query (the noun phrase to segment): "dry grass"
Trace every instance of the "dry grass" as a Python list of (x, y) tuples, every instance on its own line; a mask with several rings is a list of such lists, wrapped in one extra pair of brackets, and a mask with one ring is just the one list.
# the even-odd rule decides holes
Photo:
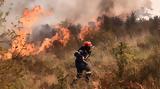
[[(122, 25), (118, 26), (113, 23), (112, 18), (105, 21), (112, 21), (104, 23), (99, 32), (93, 32), (84, 38), (87, 40), (91, 40), (96, 45), (95, 49), (93, 49), (93, 53), (90, 58), (92, 66), (93, 72), (91, 85), (89, 86), (83, 79), (79, 81), (76, 86), (76, 89), (136, 89), (160, 89), (160, 69), (159, 71), (160, 63), (160, 58), (159, 53), (160, 55), (159, 47), (160, 49), (159, 43), (160, 44), (159, 38), (157, 30), (153, 29), (152, 26), (153, 25), (152, 21), (137, 22), (137, 24), (130, 24), (130, 26), (126, 28), (125, 22), (122, 22)], [(12, 60), (0, 61), (0, 89), (73, 89), (71, 84), (76, 74), (76, 69), (75, 69), (73, 53), (80, 46), (82, 42), (78, 39), (73, 37), (67, 45), (66, 47), (60, 47), (58, 46), (48, 51), (47, 53), (36, 56), (22, 57), (16, 57)], [(106, 23), (110, 23), (112, 26), (107, 27)], [(123, 43), (126, 43), (122, 45), (119, 45), (121, 41)], [(2, 54), (3, 52), (2, 47), (0, 50)]]

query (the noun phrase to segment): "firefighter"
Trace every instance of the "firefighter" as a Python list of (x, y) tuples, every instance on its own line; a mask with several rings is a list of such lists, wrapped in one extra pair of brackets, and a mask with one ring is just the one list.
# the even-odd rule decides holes
[(85, 72), (85, 79), (88, 83), (91, 75), (91, 69), (90, 64), (88, 60), (88, 58), (91, 54), (91, 49), (93, 46), (91, 42), (89, 41), (87, 41), (83, 43), (82, 47), (79, 48), (74, 54), (75, 58), (76, 56), (75, 64), (77, 71), (77, 73), (76, 80), (80, 79), (83, 75), (84, 70)]

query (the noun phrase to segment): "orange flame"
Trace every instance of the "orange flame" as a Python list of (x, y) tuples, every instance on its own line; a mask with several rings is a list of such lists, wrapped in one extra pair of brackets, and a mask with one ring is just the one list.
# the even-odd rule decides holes
[[(31, 9), (25, 9), (22, 16), (19, 21), (21, 23), (22, 27), (18, 32), (17, 30), (17, 37), (14, 38), (11, 43), (11, 47), (8, 51), (8, 52), (4, 54), (4, 58), (6, 59), (10, 59), (13, 57), (11, 56), (16, 56), (18, 55), (24, 57), (22, 56), (36, 55), (42, 52), (45, 52), (45, 50), (53, 46), (54, 41), (58, 41), (64, 46), (66, 46), (70, 39), (71, 35), (70, 30), (66, 27), (62, 25), (54, 25), (54, 28), (56, 28), (56, 35), (52, 36), (52, 38), (46, 38), (40, 43), (42, 44), (29, 43), (27, 38), (30, 36), (27, 34), (31, 34), (32, 30), (33, 30), (32, 27), (37, 24), (38, 24), (40, 20), (42, 20), (43, 17), (45, 17), (49, 16), (53, 14), (52, 11), (46, 11), (43, 7), (39, 6), (35, 6), (34, 8), (30, 10)], [(79, 36), (80, 39), (83, 40), (91, 33), (89, 32), (94, 32), (98, 31), (102, 23), (102, 20), (100, 19), (94, 21), (93, 27), (88, 25), (83, 27), (82, 28), (80, 33)]]
[(87, 25), (83, 27), (82, 28), (79, 34), (79, 38), (80, 40), (84, 40), (86, 36), (88, 36), (92, 31), (96, 32), (99, 31), (100, 28), (102, 24), (102, 20), (98, 20), (92, 23), (95, 23), (95, 27), (96, 28), (92, 29), (93, 28)]
[(58, 34), (56, 34), (56, 35), (51, 38), (52, 39), (47, 38), (44, 40), (39, 48), (37, 53), (35, 54), (39, 54), (39, 53), (44, 51), (53, 45), (53, 42), (58, 39)]
[(68, 42), (70, 38), (70, 33), (68, 29), (64, 28), (60, 28), (59, 31), (59, 33), (58, 33), (51, 38), (46, 38), (39, 47), (32, 43), (28, 43), (27, 41), (28, 33), (25, 31), (20, 31), (18, 35), (12, 42), (12, 46), (9, 50), (9, 52), (17, 56), (17, 55), (21, 56), (25, 56), (34, 55), (38, 54), (44, 51), (52, 46), (53, 46), (53, 42), (57, 40), (58, 41), (63, 44), (64, 47)]
[[(47, 16), (52, 14), (51, 11), (47, 11), (43, 8), (41, 6), (37, 6), (30, 10), (29, 9), (25, 9), (23, 15), (20, 20), (20, 21), (22, 24), (22, 28), (18, 31), (17, 32), (17, 37), (14, 38), (11, 43), (11, 47), (8, 51), (4, 56), (5, 59), (10, 59), (14, 56), (24, 56), (37, 55), (42, 52), (43, 52), (47, 51), (45, 50), (55, 45), (52, 44), (56, 41), (58, 41), (64, 46), (66, 46), (70, 39), (71, 35), (70, 30), (66, 27), (63, 26), (59, 24), (60, 25), (55, 25), (54, 28), (56, 28), (56, 35), (55, 35), (50, 38), (46, 38), (39, 44), (38, 45), (34, 43), (27, 42), (28, 40), (28, 38), (32, 31), (33, 30), (32, 27), (33, 26), (38, 23), (39, 23), (40, 19), (44, 17), (42, 16)], [(88, 26), (83, 26), (79, 35), (79, 38), (82, 40), (86, 39), (85, 38), (93, 29)], [(97, 30), (100, 25), (100, 23), (96, 22), (95, 25), (96, 26), (95, 31), (97, 31)]]
[(20, 22), (24, 25), (22, 26), (30, 27), (38, 21), (40, 17), (44, 15), (45, 13), (44, 9), (40, 6), (38, 6), (34, 7), (32, 10), (26, 9), (25, 8), (23, 15), (20, 20)]
[(13, 46), (9, 49), (10, 52), (16, 54), (16, 55), (27, 56), (32, 54), (35, 50), (34, 45), (32, 44), (28, 44), (27, 41), (28, 33), (26, 31), (22, 31), (22, 30), (18, 32), (18, 36), (13, 40), (11, 45)]
[(12, 57), (12, 53), (8, 52), (4, 54), (3, 54), (0, 59), (7, 60), (11, 59)]
[(39, 48), (37, 53), (35, 54), (39, 54), (39, 53), (44, 51), (50, 47), (53, 46), (53, 42), (55, 41), (59, 41), (63, 46), (67, 46), (66, 45), (68, 42), (70, 38), (70, 31), (66, 28), (60, 28), (58, 25), (59, 29), (58, 31), (60, 32), (58, 33), (51, 38), (46, 38), (42, 43), (42, 44)]
[(12, 54), (14, 56), (20, 56), (24, 57), (22, 56), (36, 55), (42, 52), (45, 52), (45, 50), (51, 47), (52, 45), (53, 47), (53, 42), (55, 41), (59, 41), (63, 46), (67, 46), (66, 45), (68, 42), (70, 38), (70, 33), (69, 29), (61, 27), (60, 26), (56, 35), (55, 35), (51, 38), (45, 38), (45, 39), (40, 46), (35, 45), (37, 44), (32, 43), (28, 43), (27, 40), (29, 32), (22, 30), (18, 31), (17, 34), (18, 36), (13, 40), (11, 45), (13, 46), (9, 49), (9, 53), (6, 53), (5, 59), (10, 59), (13, 57), (9, 55)]
[(83, 26), (79, 34), (79, 36), (80, 40), (84, 40), (87, 35), (89, 34), (90, 30), (88, 26), (84, 26), (84, 28)]
[(64, 45), (62, 46), (66, 46), (66, 45), (68, 42), (70, 38), (70, 33), (69, 29), (65, 28), (60, 28), (60, 30), (62, 34), (62, 36), (60, 40), (59, 41)]

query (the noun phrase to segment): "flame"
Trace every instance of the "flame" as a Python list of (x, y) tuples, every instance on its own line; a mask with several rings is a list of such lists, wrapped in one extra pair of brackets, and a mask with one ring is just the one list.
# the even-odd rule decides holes
[[(21, 30), (18, 32), (17, 33), (17, 37), (13, 40), (11, 46), (13, 46), (9, 49), (10, 54), (13, 54), (15, 56), (20, 56), (24, 57), (22, 56), (36, 55), (40, 53), (45, 51), (47, 49), (53, 46), (53, 42), (55, 41), (59, 41), (64, 47), (67, 44), (70, 38), (70, 33), (69, 29), (63, 27), (59, 27), (58, 33), (51, 38), (45, 38), (45, 39), (40, 46), (36, 46), (36, 44), (32, 43), (28, 43), (27, 40), (29, 32), (28, 32), (25, 30)], [(4, 59), (9, 59), (13, 57), (9, 55), (9, 53), (6, 53), (4, 57)]]
[(24, 57), (22, 56), (36, 55), (42, 52), (44, 52), (44, 51), (52, 46), (53, 46), (53, 42), (55, 41), (59, 41), (64, 47), (67, 44), (70, 38), (70, 31), (66, 28), (60, 28), (58, 31), (60, 32), (58, 33), (51, 38), (45, 38), (45, 39), (39, 47), (37, 46), (35, 45), (37, 44), (29, 43), (27, 42), (28, 32), (24, 31), (25, 30), (21, 30), (18, 32), (18, 36), (13, 40), (11, 45), (13, 46), (9, 49), (9, 52), (13, 54), (14, 55), (19, 56), (17, 55)]
[(89, 34), (90, 30), (88, 26), (84, 26), (84, 28), (83, 26), (79, 34), (79, 36), (80, 40), (84, 40), (87, 35)]
[(100, 26), (101, 28), (103, 21), (102, 23), (102, 19), (99, 19), (94, 22), (92, 23), (95, 23), (95, 27), (93, 29), (91, 26), (87, 25), (83, 27), (82, 28), (79, 34), (79, 39), (83, 41), (87, 35), (88, 36), (91, 32), (98, 32), (100, 30)]
[(30, 9), (25, 9), (21, 18), (20, 17), (20, 21), (22, 24), (22, 29), (19, 29), (21, 30), (17, 32), (17, 36), (18, 35), (15, 39), (13, 39), (11, 46), (13, 46), (9, 49), (9, 53), (10, 52), (15, 55), (25, 56), (34, 55), (38, 52), (39, 52), (45, 49), (45, 48), (48, 48), (48, 46), (46, 47), (46, 44), (44, 44), (49, 42), (47, 38), (44, 41), (40, 47), (38, 47), (34, 44), (32, 43), (28, 43), (27, 40), (28, 34), (31, 34), (32, 29), (31, 27), (36, 24), (38, 23), (38, 22), (42, 17), (43, 16), (47, 16), (51, 14), (49, 11), (45, 11), (45, 9), (43, 7), (39, 6), (35, 6), (33, 9), (29, 10)]
[(28, 32), (21, 30), (17, 33), (17, 37), (13, 40), (11, 45), (13, 46), (9, 49), (10, 52), (15, 54), (18, 55), (25, 56), (32, 55), (32, 54), (35, 50), (34, 44), (31, 44), (27, 43)]
[[(12, 59), (12, 57), (17, 56), (21, 56), (21, 57), (33, 55), (37, 55), (41, 53), (42, 52), (46, 52), (46, 50), (52, 47), (54, 47), (53, 43), (56, 41), (58, 41), (63, 45), (61, 46), (66, 46), (69, 41), (71, 37), (71, 35), (70, 30), (66, 27), (63, 26), (59, 24), (58, 25), (54, 25), (54, 27), (56, 30), (56, 34), (54, 35), (50, 38), (46, 38), (41, 42), (40, 43), (42, 44), (38, 44), (34, 43), (28, 41), (28, 38), (31, 34), (32, 36), (32, 26), (39, 23), (40, 19), (44, 17), (42, 16), (47, 16), (53, 14), (49, 11), (46, 11), (43, 7), (39, 6), (37, 6), (32, 9), (25, 9), (23, 14), (21, 18), (20, 17), (20, 21), (22, 24), (22, 28), (15, 30), (17, 35), (13, 40), (12, 38), (11, 46), (12, 47), (8, 49), (8, 52), (4, 53), (2, 57), (4, 57), (1, 59)], [(89, 34), (92, 29), (88, 26), (83, 26), (79, 35), (80, 39), (83, 40)], [(98, 23), (95, 24), (97, 30), (99, 26), (99, 25), (99, 23)]]
[(62, 27), (64, 28), (60, 28), (60, 32), (62, 33), (62, 36), (60, 40), (59, 41), (64, 45), (62, 46), (66, 46), (66, 45), (68, 42), (70, 38), (70, 33), (69, 29)]
[(7, 60), (11, 59), (12, 57), (12, 53), (8, 52), (6, 53), (2, 56), (1, 57), (0, 59)]
[(53, 46), (53, 42), (55, 41), (59, 41), (63, 46), (67, 46), (66, 45), (68, 42), (70, 38), (70, 33), (69, 29), (66, 28), (59, 25), (55, 25), (55, 26), (57, 30), (56, 36), (55, 34), (52, 38), (47, 38), (43, 41), (41, 46), (38, 51), (37, 54), (39, 54), (39, 53), (44, 51), (52, 46)]
[(45, 11), (44, 10), (41, 6), (37, 6), (35, 7), (31, 10), (30, 10), (27, 8), (24, 10), (23, 15), (20, 20), (20, 22), (24, 25), (22, 26), (30, 27), (38, 21), (40, 17), (44, 15)]
[(35, 6), (33, 9), (29, 10), (30, 9), (25, 9), (23, 14), (21, 18), (20, 19), (21, 24), (22, 22), (22, 27), (20, 29), (16, 30), (16, 36), (11, 42), (11, 48), (8, 49), (8, 52), (4, 53), (0, 57), (0, 59), (6, 60), (8, 59), (12, 59), (12, 57), (17, 56), (21, 56), (21, 57), (33, 55), (36, 55), (44, 51), (52, 46), (53, 46), (53, 42), (57, 40), (65, 46), (69, 40), (70, 36), (70, 33), (68, 29), (60, 26), (59, 27), (58, 33), (50, 38), (45, 38), (43, 42), (42, 40), (42, 44), (38, 45), (33, 43), (29, 43), (27, 38), (31, 35), (32, 29), (33, 31), (32, 26), (33, 26), (38, 23), (41, 18), (43, 18), (43, 16), (48, 16), (52, 14), (51, 11), (45, 11), (45, 9), (40, 6)]
[(68, 42), (70, 38), (70, 33), (69, 29), (65, 28), (62, 27), (61, 29), (58, 25), (59, 31), (58, 29), (59, 33), (58, 33), (51, 38), (47, 38), (43, 41), (41, 46), (39, 48), (38, 52), (35, 54), (39, 54), (39, 53), (44, 51), (52, 46), (53, 46), (53, 42), (55, 41), (59, 41), (63, 46), (67, 46), (66, 45)]
[(45, 38), (45, 39), (42, 43), (40, 47), (39, 47), (32, 43), (28, 43), (27, 40), (28, 35), (29, 37), (29, 32), (22, 30), (19, 31), (17, 35), (19, 35), (12, 41), (12, 45), (11, 43), (12, 47), (9, 49), (9, 53), (10, 52), (17, 55), (23, 56), (27, 56), (32, 55), (39, 54), (39, 53), (44, 51), (52, 46), (53, 46), (53, 42), (57, 40), (58, 41), (65, 46), (68, 42), (70, 38), (70, 33), (69, 29), (61, 27), (60, 26), (58, 30), (59, 32), (51, 38)]
[(47, 38), (43, 41), (41, 46), (36, 54), (40, 54), (39, 53), (44, 51), (53, 45), (53, 42), (58, 39), (58, 34), (56, 34), (56, 35), (51, 38), (52, 39)]

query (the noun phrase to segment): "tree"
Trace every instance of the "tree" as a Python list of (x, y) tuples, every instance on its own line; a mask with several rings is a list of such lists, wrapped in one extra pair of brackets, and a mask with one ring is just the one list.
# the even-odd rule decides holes
[(151, 24), (150, 27), (150, 31), (156, 38), (157, 36), (159, 40), (160, 30), (160, 17), (156, 16), (152, 19), (150, 19)]
[(129, 16), (128, 17), (126, 21), (126, 28), (128, 29), (133, 28), (136, 24), (136, 16), (134, 12)]

